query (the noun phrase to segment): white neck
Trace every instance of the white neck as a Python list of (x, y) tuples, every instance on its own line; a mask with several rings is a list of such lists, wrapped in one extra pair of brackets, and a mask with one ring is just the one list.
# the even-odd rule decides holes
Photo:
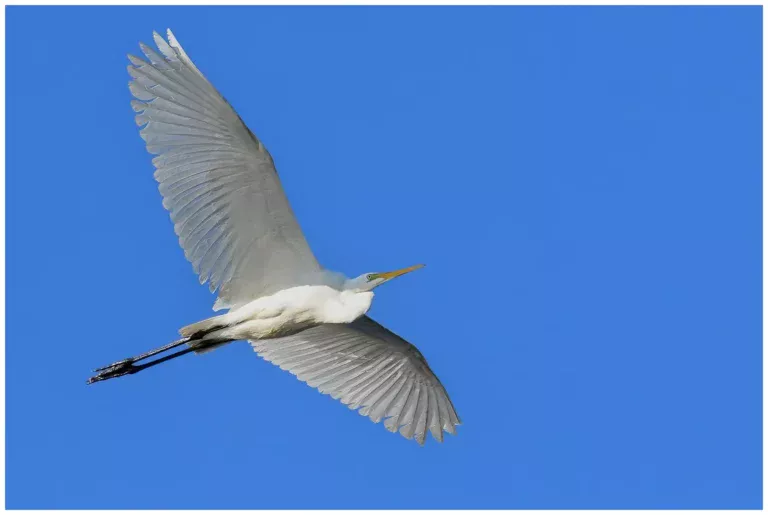
[(355, 291), (359, 291), (363, 290), (364, 282), (366, 281), (361, 281), (359, 276), (355, 278), (346, 279), (342, 286), (342, 291), (348, 291), (350, 292)]

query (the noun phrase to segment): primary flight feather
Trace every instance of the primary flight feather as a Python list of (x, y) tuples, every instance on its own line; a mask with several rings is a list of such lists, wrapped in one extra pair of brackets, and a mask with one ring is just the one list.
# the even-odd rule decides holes
[[(321, 267), (310, 249), (287, 201), (269, 152), (189, 58), (169, 29), (166, 40), (154, 32), (157, 51), (140, 43), (145, 59), (129, 55), (130, 91), (136, 99), (131, 102), (148, 151), (152, 154), (164, 207), (169, 210), (180, 245), (202, 283), (208, 282), (211, 292), (218, 292), (214, 310), (227, 309), (227, 313), (181, 328), (181, 339), (168, 345), (99, 369), (89, 383), (131, 374), (189, 352), (203, 353), (235, 340), (249, 340), (256, 353), (375, 422), (383, 421), (386, 428), (423, 443), (429, 431), (438, 442), (443, 440), (443, 430), (453, 434), (460, 422), (450, 398), (418, 349), (367, 316), (375, 287), (423, 265), (382, 273), (368, 273), (352, 279)], [(142, 364), (136, 363), (181, 345), (186, 349)]]

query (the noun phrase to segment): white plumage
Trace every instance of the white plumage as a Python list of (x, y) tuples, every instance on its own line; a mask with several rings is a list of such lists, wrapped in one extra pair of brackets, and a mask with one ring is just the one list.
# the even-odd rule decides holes
[[(384, 419), (386, 428), (423, 443), (428, 431), (440, 442), (444, 431), (453, 433), (460, 420), (444, 388), (417, 348), (366, 316), (373, 299), (372, 288), (423, 265), (382, 273), (367, 273), (351, 280), (322, 268), (310, 250), (283, 191), (271, 155), (193, 63), (169, 30), (167, 42), (155, 32), (154, 40), (160, 52), (140, 44), (147, 60), (129, 55), (130, 90), (136, 99), (131, 102), (148, 151), (154, 154), (155, 176), (181, 246), (201, 281), (219, 294), (213, 309), (230, 309), (227, 313), (181, 328), (183, 339), (151, 352), (104, 367), (89, 383), (133, 373), (191, 350), (204, 353), (234, 340), (248, 340), (259, 355), (378, 423)], [(136, 367), (137, 362), (180, 345), (187, 345), (189, 349)]]
[(371, 305), (374, 293), (369, 291), (339, 290), (323, 285), (289, 287), (271, 295), (258, 298), (226, 314), (211, 318), (180, 329), (181, 336), (190, 337), (201, 332), (206, 332), (201, 345), (207, 340), (225, 339), (230, 340), (253, 340), (283, 336), (295, 333), (299, 330), (319, 324), (346, 324), (352, 322), (366, 313)]

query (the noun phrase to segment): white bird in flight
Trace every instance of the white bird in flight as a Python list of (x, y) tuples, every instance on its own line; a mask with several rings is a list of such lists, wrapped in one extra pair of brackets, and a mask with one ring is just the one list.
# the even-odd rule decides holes
[[(460, 420), (442, 384), (417, 348), (365, 315), (372, 303), (374, 287), (423, 266), (417, 265), (391, 272), (364, 274), (352, 279), (321, 268), (309, 247), (284, 194), (271, 156), (230, 105), (194, 65), (169, 29), (166, 40), (154, 32), (154, 40), (160, 53), (140, 42), (147, 61), (129, 54), (130, 91), (136, 99), (131, 101), (147, 149), (152, 155), (164, 207), (169, 210), (179, 242), (202, 283), (208, 282), (211, 292), (219, 291), (213, 310), (228, 309), (227, 313), (181, 328), (181, 339), (149, 352), (98, 369), (88, 384), (133, 373), (190, 352), (203, 353), (235, 340), (248, 340), (257, 354), (370, 419), (423, 445), (428, 430), (438, 442), (443, 440), (443, 430), (453, 435)], [(138, 365), (144, 360), (181, 345), (187, 348)]]

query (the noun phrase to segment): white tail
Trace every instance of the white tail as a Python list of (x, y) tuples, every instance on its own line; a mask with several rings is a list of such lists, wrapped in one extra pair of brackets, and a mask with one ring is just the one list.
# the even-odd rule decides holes
[(180, 329), (179, 332), (183, 337), (196, 339), (216, 329), (224, 327), (227, 325), (223, 319), (224, 315), (220, 315), (191, 324)]

